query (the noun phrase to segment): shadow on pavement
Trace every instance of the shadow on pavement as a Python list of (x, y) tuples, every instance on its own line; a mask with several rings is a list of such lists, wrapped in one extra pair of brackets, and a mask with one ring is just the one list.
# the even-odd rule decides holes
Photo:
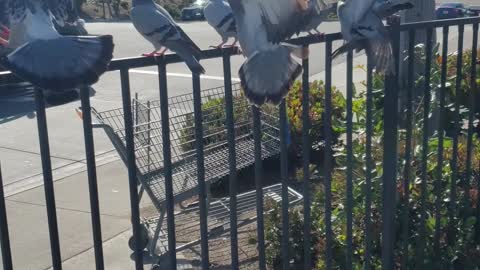
[[(29, 83), (15, 83), (17, 84), (4, 85), (0, 86), (0, 125), (23, 117), (35, 118), (35, 110), (34, 89)], [(72, 102), (79, 100), (79, 90), (74, 89), (63, 93), (56, 93), (52, 91), (45, 91), (45, 99), (47, 108), (63, 105)], [(89, 87), (90, 92), (90, 96), (94, 96), (96, 92), (93, 88)]]

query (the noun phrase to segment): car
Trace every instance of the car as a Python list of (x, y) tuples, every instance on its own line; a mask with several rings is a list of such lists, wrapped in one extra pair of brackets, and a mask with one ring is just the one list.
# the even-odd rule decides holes
[(203, 20), (205, 19), (204, 14), (204, 8), (207, 4), (209, 2), (205, 1), (198, 1), (196, 2), (190, 6), (182, 9), (181, 16), (181, 17), (183, 21), (196, 20)]
[(468, 11), (466, 7), (463, 3), (447, 3), (440, 5), (436, 10), (436, 18), (439, 19), (446, 19), (459, 18), (463, 17), (468, 14)]
[(470, 6), (468, 9), (470, 13), (470, 16), (480, 16), (480, 6)]

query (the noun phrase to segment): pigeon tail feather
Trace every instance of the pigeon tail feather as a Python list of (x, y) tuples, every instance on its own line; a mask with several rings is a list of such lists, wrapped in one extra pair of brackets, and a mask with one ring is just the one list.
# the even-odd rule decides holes
[(106, 34), (105, 36), (89, 37), (63, 36), (55, 39), (45, 40), (37, 40), (25, 44), (7, 55), (1, 57), (0, 63), (19, 77), (30, 82), (39, 88), (57, 91), (62, 91), (77, 87), (91, 85), (97, 82), (100, 76), (106, 71), (113, 56), (113, 50), (114, 46), (112, 36)]
[(245, 94), (251, 103), (259, 107), (266, 102), (270, 102), (278, 105), (287, 94), (295, 79), (299, 76), (302, 71), (302, 66), (292, 58), (290, 49), (284, 46), (276, 46), (271, 49), (255, 52), (241, 67), (239, 73), (241, 84)]
[(177, 53), (185, 62), (187, 66), (188, 66), (192, 73), (197, 74), (204, 74), (205, 70), (199, 62), (201, 55), (201, 51), (197, 51), (196, 46), (193, 42), (183, 41), (179, 41), (175, 42), (168, 42), (164, 45), (168, 48)]
[(369, 40), (367, 48), (367, 57), (371, 57), (373, 66), (376, 70), (378, 72), (385, 75), (394, 75), (395, 73), (394, 63), (393, 56), (393, 52), (391, 44), (389, 40)]
[(357, 52), (358, 52), (367, 47), (366, 41), (368, 41), (365, 39), (362, 39), (358, 40), (353, 40), (344, 44), (336, 50), (334, 51), (332, 55), (332, 59), (334, 59), (340, 55), (345, 53), (351, 50), (357, 50)]

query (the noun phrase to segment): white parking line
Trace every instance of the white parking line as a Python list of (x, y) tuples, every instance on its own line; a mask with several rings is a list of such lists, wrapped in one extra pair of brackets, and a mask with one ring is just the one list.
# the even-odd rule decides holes
[[(158, 75), (158, 72), (156, 71), (150, 71), (137, 69), (133, 69), (129, 71), (132, 73), (142, 74), (151, 75)], [(174, 73), (167, 72), (167, 76), (185, 78), (192, 78), (192, 74)], [(224, 81), (224, 77), (217, 76), (201, 75), (201, 79), (215, 80)], [(232, 82), (240, 82), (240, 79), (238, 78), (233, 78), (232, 76)]]

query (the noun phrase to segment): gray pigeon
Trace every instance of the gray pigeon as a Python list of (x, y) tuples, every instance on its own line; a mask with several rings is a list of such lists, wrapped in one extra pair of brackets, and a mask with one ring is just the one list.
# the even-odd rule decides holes
[(413, 8), (414, 6), (411, 2), (404, 0), (376, 0), (373, 6), (374, 11), (379, 17), (383, 19), (393, 15), (399, 11)]
[(303, 48), (283, 42), (303, 29), (308, 21), (305, 17), (310, 15), (308, 1), (298, 0), (229, 0), (237, 25), (238, 38), (244, 54), (248, 59), (240, 68), (239, 74), (244, 92), (251, 102), (258, 106), (268, 102), (279, 104), (286, 95), (292, 84), (302, 71), (301, 65), (292, 58), (292, 54), (301, 58), (307, 57), (308, 53)]
[(198, 47), (176, 23), (170, 14), (162, 7), (158, 5), (152, 0), (133, 0), (133, 7), (130, 14), (133, 23), (138, 32), (146, 39), (154, 45), (155, 51), (149, 54), (143, 55), (152, 56), (163, 55), (167, 48), (175, 52), (182, 58), (193, 73), (198, 74), (206, 73), (204, 69), (197, 60), (201, 58), (201, 51)]
[(305, 26), (302, 30), (303, 32), (307, 32), (312, 35), (313, 35), (312, 31), (319, 35), (323, 35), (324, 34), (318, 31), (319, 25), (327, 19), (330, 14), (336, 10), (336, 5), (327, 3), (323, 0), (310, 0), (308, 5), (311, 13), (309, 16), (306, 16), (307, 20), (308, 20)]
[(87, 37), (75, 36), (62, 36), (55, 30), (52, 20), (56, 21), (60, 26), (72, 20), (78, 19), (73, 6), (72, 0), (0, 0), (0, 9), (8, 19), (10, 26), (10, 34), (8, 44), (9, 52), (0, 57), (0, 64), (10, 70), (16, 75), (40, 88), (56, 91), (65, 91), (76, 87), (94, 84), (106, 70), (113, 56), (113, 41), (112, 36)]
[(204, 15), (206, 20), (218, 33), (222, 39), (222, 43), (216, 46), (211, 46), (213, 47), (220, 48), (227, 43), (229, 38), (235, 38), (235, 40), (231, 46), (234, 46), (237, 42), (237, 32), (236, 25), (232, 10), (229, 4), (224, 0), (211, 0), (204, 9)]
[(385, 74), (394, 74), (393, 52), (388, 32), (383, 24), (382, 19), (384, 16), (388, 16), (399, 10), (410, 7), (410, 5), (401, 4), (401, 6), (391, 5), (391, 1), (379, 0), (365, 0), (361, 1), (355, 0), (345, 0), (338, 3), (338, 14), (341, 24), (342, 34), (346, 43), (333, 53), (333, 58), (350, 50), (355, 49), (358, 51), (365, 49), (367, 55), (373, 59), (372, 66), (378, 72)]

